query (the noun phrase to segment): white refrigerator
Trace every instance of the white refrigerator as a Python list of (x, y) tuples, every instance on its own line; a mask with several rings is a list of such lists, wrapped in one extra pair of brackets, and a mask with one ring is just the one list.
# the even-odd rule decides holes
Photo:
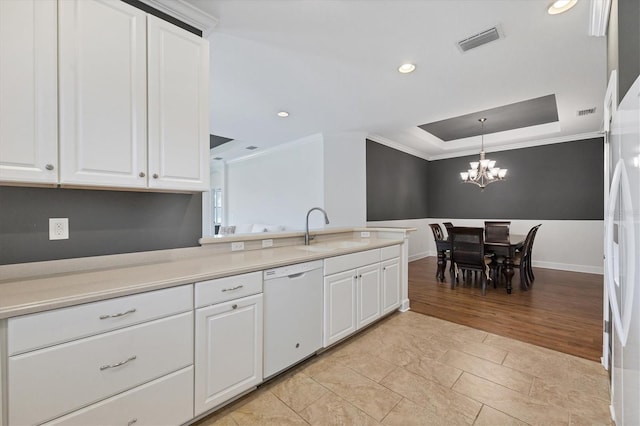
[[(605, 334), (604, 361), (611, 366), (611, 413), (616, 425), (640, 425), (640, 76), (615, 109), (615, 96), (605, 104), (605, 110), (610, 109), (607, 137), (605, 145), (605, 179), (608, 183), (609, 189), (605, 202), (605, 320), (610, 320), (610, 334)], [(615, 93), (615, 73), (612, 77), (613, 82), (608, 93)]]

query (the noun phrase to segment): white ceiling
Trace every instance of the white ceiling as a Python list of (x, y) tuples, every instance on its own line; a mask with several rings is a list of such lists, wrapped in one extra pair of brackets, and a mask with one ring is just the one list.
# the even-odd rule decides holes
[[(556, 94), (559, 122), (485, 136), (488, 150), (570, 140), (593, 135), (602, 128), (602, 103), (606, 86), (606, 39), (588, 36), (590, 5), (588, 0), (580, 0), (574, 8), (564, 14), (552, 16), (545, 12), (551, 0), (184, 0), (194, 6), (216, 17), (219, 22), (209, 37), (211, 53), (211, 133), (239, 140), (235, 145), (255, 145), (263, 149), (319, 132), (363, 131), (379, 141), (401, 146), (408, 152), (431, 159), (478, 152), (479, 137), (445, 143), (415, 126), (551, 94)], [(458, 50), (456, 42), (497, 24), (501, 25), (505, 38), (464, 53)], [(417, 70), (407, 76), (396, 71), (403, 62), (415, 62)], [(579, 118), (576, 111), (595, 106), (597, 113)], [(275, 116), (279, 110), (287, 110), (291, 115), (285, 119)]]

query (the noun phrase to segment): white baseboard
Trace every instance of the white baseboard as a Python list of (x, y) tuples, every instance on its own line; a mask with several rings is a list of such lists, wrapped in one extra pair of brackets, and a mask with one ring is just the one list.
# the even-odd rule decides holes
[(550, 262), (538, 261), (533, 261), (533, 266), (542, 268), (560, 270), (587, 273), (603, 275), (603, 266), (581, 265), (571, 264)]
[(409, 256), (408, 261), (411, 262), (428, 257), (436, 257), (437, 253), (435, 252), (428, 251), (424, 252), (415, 254)]
[(399, 309), (399, 311), (404, 312), (409, 311), (410, 309), (410, 303), (409, 299), (404, 299), (406, 300), (403, 300)]

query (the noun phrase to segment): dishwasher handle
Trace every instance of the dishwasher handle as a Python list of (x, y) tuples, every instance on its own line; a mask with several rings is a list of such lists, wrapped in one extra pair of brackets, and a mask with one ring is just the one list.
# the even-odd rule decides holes
[(304, 276), (307, 273), (305, 272), (301, 272), (299, 273), (293, 274), (286, 276), (291, 279), (292, 279)]

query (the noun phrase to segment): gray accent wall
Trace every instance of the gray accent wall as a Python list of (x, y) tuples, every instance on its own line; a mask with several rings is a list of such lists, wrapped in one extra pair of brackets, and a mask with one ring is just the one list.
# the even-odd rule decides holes
[(498, 167), (508, 169), (507, 180), (488, 185), (482, 192), (477, 186), (461, 182), (459, 172), (469, 169), (469, 161), (477, 161), (478, 155), (433, 161), (429, 165), (429, 217), (471, 219), (489, 219), (494, 218), (544, 220), (603, 220), (604, 171), (603, 138), (592, 139), (490, 153), (486, 157), (496, 161)]
[[(413, 157), (414, 161), (404, 158), (413, 156), (367, 140), (367, 221), (374, 221), (422, 218), (481, 219), (584, 220), (602, 220), (604, 187), (603, 174), (603, 138), (592, 139), (490, 153), (486, 157), (497, 161), (497, 166), (509, 169), (507, 180), (488, 185), (483, 191), (474, 185), (462, 183), (458, 173), (469, 168), (469, 161), (477, 161), (478, 155), (432, 161), (428, 161)], [(420, 212), (412, 208), (417, 202), (424, 207)], [(425, 173), (427, 177), (426, 184), (423, 178)], [(420, 182), (413, 182), (415, 176)]]
[[(0, 187), (0, 264), (8, 264), (156, 250), (198, 246), (198, 240), (202, 235), (202, 194), (179, 194), (140, 192), (86, 190), (51, 188)], [(69, 218), (70, 238), (66, 240), (48, 240), (48, 218)]]
[(640, 74), (640, 0), (618, 0), (618, 54), (619, 76), (619, 101), (621, 101)]
[(618, 71), (618, 102), (622, 101), (623, 98), (640, 74), (640, 0), (612, 0), (607, 33), (607, 82), (613, 69)]
[(367, 221), (411, 219), (428, 217), (428, 177), (429, 161), (405, 153), (367, 139), (366, 144), (366, 175), (367, 197)]

